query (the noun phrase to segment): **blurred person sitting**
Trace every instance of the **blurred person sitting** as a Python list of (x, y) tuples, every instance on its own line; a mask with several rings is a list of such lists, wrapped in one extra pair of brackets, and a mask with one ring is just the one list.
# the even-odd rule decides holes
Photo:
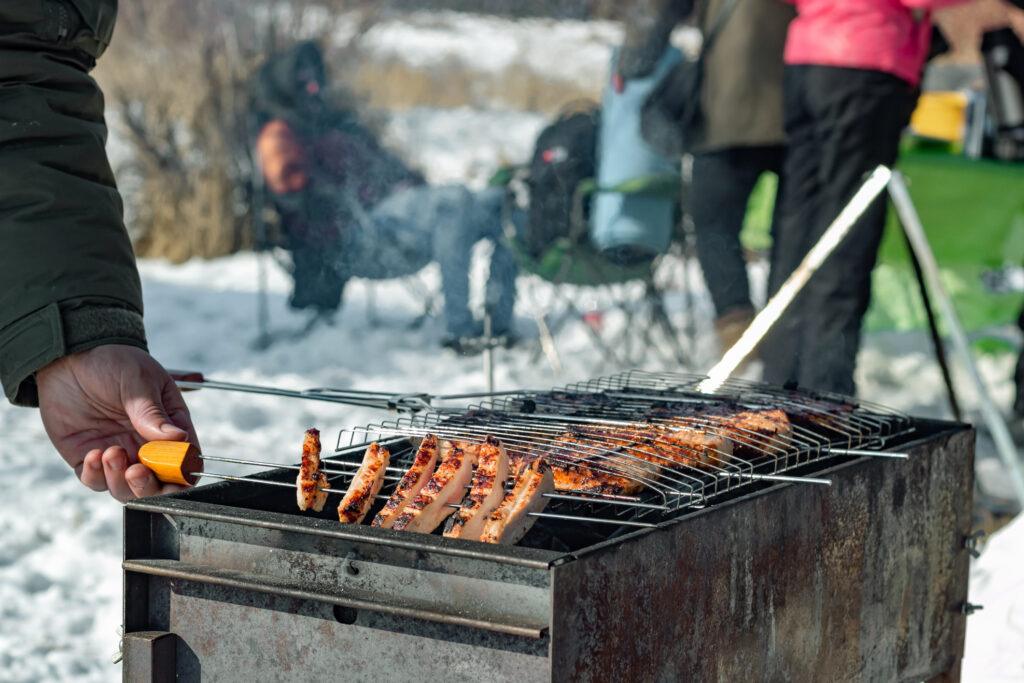
[(780, 173), (784, 154), (782, 116), (782, 56), (787, 26), (793, 15), (792, 8), (778, 0), (645, 0), (632, 4), (625, 17), (626, 32), (616, 71), (621, 80), (641, 78), (651, 73), (669, 44), (670, 34), (676, 25), (693, 14), (703, 35), (716, 34), (703, 55), (703, 73), (700, 88), (701, 115), (696, 130), (687, 132), (693, 157), (690, 209), (695, 228), (697, 254), (716, 312), (715, 328), (722, 350), (732, 347), (754, 316), (743, 249), (739, 238), (751, 193), (763, 172)]
[(412, 275), (434, 260), (440, 264), (446, 333), (443, 344), (458, 351), (474, 346), (470, 341), (483, 335), (482, 325), (469, 310), (469, 270), (473, 245), (485, 239), (494, 243), (485, 300), (495, 337), (510, 335), (515, 294), (515, 261), (501, 239), (502, 190), (495, 188), (476, 193), (460, 185), (433, 187), (384, 146), (353, 109), (332, 107), (324, 97), (328, 77), (319, 47), (306, 41), (267, 61), (257, 75), (255, 105), (258, 129), (256, 152), (268, 190), (281, 217), (286, 245), (294, 260), (294, 289), (289, 305), (330, 315), (340, 307), (344, 287), (349, 278), (388, 279)]
[(137, 458), (138, 447), (147, 440), (190, 440), (198, 445), (189, 412), (172, 378), (147, 351), (140, 280), (123, 218), (122, 203), (105, 150), (106, 132), (102, 94), (89, 72), (110, 41), (116, 15), (116, 0), (21, 0), (0, 3), (0, 80), (3, 84), (3, 121), (0, 125), (0, 332), (0, 378), (6, 397), (17, 406), (38, 406), (44, 428), (54, 446), (84, 485), (120, 500), (171, 492), (182, 487), (162, 484)]
[[(902, 133), (916, 104), (920, 82), (932, 35), (931, 8), (966, 0), (794, 0), (797, 15), (790, 25), (785, 48), (784, 119), (788, 146), (774, 228), (768, 294), (773, 296), (876, 166), (895, 164)], [(885, 222), (886, 199), (882, 196), (872, 204), (823, 267), (813, 277), (761, 345), (765, 381), (781, 384), (794, 383), (809, 389), (855, 394), (854, 370), (860, 343), (861, 322), (870, 301), (871, 277)]]

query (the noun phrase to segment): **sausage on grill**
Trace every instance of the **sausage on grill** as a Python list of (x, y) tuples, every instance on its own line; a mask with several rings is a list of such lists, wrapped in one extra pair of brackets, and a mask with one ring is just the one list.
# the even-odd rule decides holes
[(450, 505), (460, 503), (466, 493), (466, 488), (470, 481), (478, 450), (477, 446), (468, 443), (443, 441), (441, 445), (441, 462), (432, 476), (419, 493), (405, 508), (393, 524), (392, 529), (429, 533), (438, 527), (454, 510)]
[(474, 473), (469, 493), (460, 507), (450, 519), (444, 535), (450, 538), (460, 538), (478, 541), (485, 522), (491, 513), (502, 501), (505, 494), (504, 483), (508, 476), (508, 455), (503, 445), (495, 438), (488, 436), (479, 448), (478, 463)]
[(390, 459), (390, 453), (388, 449), (380, 446), (375, 442), (370, 444), (365, 452), (363, 460), (338, 508), (339, 519), (342, 523), (357, 524), (361, 522), (368, 512), (383, 483), (384, 478)]
[(318, 513), (322, 510), (327, 498), (326, 490), (330, 488), (327, 477), (321, 470), (321, 444), (319, 438), (319, 430), (312, 428), (305, 431), (300, 468), (296, 479), (297, 493), (297, 503), (300, 510), (312, 509)]
[(491, 513), (483, 527), (480, 540), (487, 543), (513, 544), (519, 541), (535, 523), (536, 517), (529, 514), (543, 511), (549, 500), (546, 494), (555, 490), (553, 474), (550, 466), (543, 459), (537, 459), (520, 470), (516, 477), (514, 486), (505, 496), (498, 508)]
[(420, 492), (424, 486), (434, 473), (438, 458), (439, 449), (436, 437), (429, 433), (422, 440), (411, 465), (399, 482), (394, 492), (381, 510), (374, 518), (371, 525), (376, 527), (391, 528), (395, 521), (408, 505)]

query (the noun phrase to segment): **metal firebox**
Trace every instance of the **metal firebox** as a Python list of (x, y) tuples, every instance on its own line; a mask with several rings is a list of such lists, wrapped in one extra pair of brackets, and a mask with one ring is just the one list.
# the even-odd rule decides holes
[[(786, 473), (831, 479), (831, 487), (754, 479), (713, 499), (704, 507), (649, 521), (650, 526), (577, 525), (559, 518), (539, 519), (526, 546), (501, 546), (359, 526), (296, 514), (293, 491), (235, 480), (127, 504), (125, 513), (124, 676), (127, 681), (171, 680), (252, 681), (381, 676), (391, 681), (421, 681), (430, 674), (451, 681), (948, 680), (957, 679), (964, 637), (973, 478), (973, 429), (953, 423), (914, 420), (910, 431), (883, 446), (909, 454), (908, 460), (834, 455), (797, 464)], [(293, 482), (293, 470), (272, 470), (251, 478)]]

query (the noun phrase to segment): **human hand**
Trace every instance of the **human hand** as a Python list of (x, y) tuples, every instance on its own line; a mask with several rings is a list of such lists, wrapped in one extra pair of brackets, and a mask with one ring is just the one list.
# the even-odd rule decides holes
[(199, 446), (188, 410), (174, 381), (157, 361), (140, 348), (123, 345), (106, 345), (56, 360), (36, 373), (41, 417), (47, 433), (59, 453), (74, 470), (83, 484), (95, 491), (107, 491), (119, 501), (180, 490), (184, 487), (160, 483), (150, 470), (140, 463), (137, 456), (139, 445), (151, 440), (190, 441)]

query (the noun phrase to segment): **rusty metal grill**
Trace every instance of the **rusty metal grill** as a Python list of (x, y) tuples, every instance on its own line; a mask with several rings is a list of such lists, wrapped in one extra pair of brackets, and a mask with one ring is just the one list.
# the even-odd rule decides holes
[[(368, 441), (380, 440), (393, 452), (384, 499), (404, 472), (418, 438), (429, 432), (441, 438), (476, 441), (493, 434), (521, 458), (541, 452), (556, 465), (582, 458), (591, 466), (643, 485), (634, 496), (558, 490), (526, 536), (513, 546), (338, 523), (333, 509), (301, 514), (294, 503), (294, 470), (282, 467), (183, 492), (129, 502), (125, 512), (124, 680), (251, 680), (331, 677), (341, 670), (360, 677), (412, 680), (441, 677), (493, 681), (634, 680), (927, 680), (954, 673), (962, 656), (971, 514), (973, 431), (966, 426), (916, 419), (866, 402), (730, 380), (711, 396), (696, 391), (700, 376), (632, 372), (547, 390), (474, 397), (470, 408), (442, 409), (440, 397), (373, 395), (317, 389), (316, 400), (358, 401), (418, 412), (340, 433), (335, 453), (324, 461), (336, 488), (344, 490)], [(557, 441), (568, 430), (670, 430), (681, 428), (730, 438), (733, 452), (711, 452), (700, 462), (653, 463), (635, 448), (583, 441), (568, 452)], [(784, 410), (791, 426), (785, 437), (722, 426), (717, 414), (762, 408)], [(274, 465), (221, 457), (241, 465)]]

